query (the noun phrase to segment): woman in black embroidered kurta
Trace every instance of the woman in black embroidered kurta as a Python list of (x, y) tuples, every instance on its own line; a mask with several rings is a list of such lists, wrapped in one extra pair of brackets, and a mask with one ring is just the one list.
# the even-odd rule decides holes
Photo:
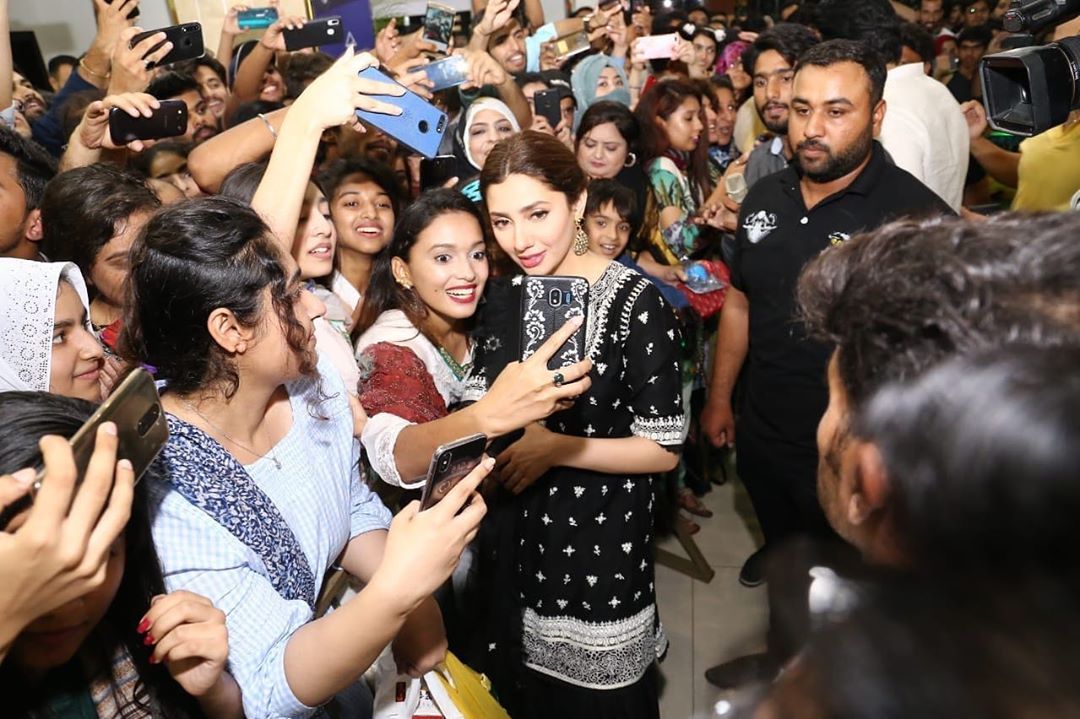
[[(537, 133), (523, 133), (495, 148), (480, 178), (497, 241), (530, 274), (580, 275), (591, 281), (586, 345), (593, 362), (592, 387), (569, 408), (528, 429), (524, 437), (499, 456), (503, 484), (519, 494), (515, 509), (515, 554), (511, 584), (497, 589), (516, 593), (522, 618), (524, 716), (545, 715), (556, 706), (561, 717), (657, 716), (655, 677), (649, 669), (666, 647), (655, 606), (652, 553), (653, 475), (673, 467), (687, 424), (682, 404), (676, 319), (654, 286), (636, 272), (586, 251), (574, 252), (575, 214), (584, 207), (584, 178), (570, 153)], [(506, 327), (503, 336), (518, 329)]]

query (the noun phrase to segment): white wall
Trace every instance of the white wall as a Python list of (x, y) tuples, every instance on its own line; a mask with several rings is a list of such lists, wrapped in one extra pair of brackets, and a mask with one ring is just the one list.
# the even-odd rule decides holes
[[(53, 56), (59, 54), (79, 55), (87, 49), (96, 32), (92, 0), (9, 0), (12, 30), (32, 30), (36, 32), (37, 39), (46, 62)], [(149, 29), (172, 25), (166, 0), (141, 0), (139, 26)]]

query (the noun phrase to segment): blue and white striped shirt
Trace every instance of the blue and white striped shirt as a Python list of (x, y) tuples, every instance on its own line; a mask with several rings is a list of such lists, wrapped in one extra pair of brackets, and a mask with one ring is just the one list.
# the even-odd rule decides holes
[[(169, 591), (184, 589), (207, 597), (225, 613), (230, 643), (228, 668), (242, 689), (245, 714), (249, 719), (308, 716), (316, 710), (300, 702), (288, 686), (284, 664), (285, 646), (294, 632), (313, 618), (312, 609), (302, 600), (287, 601), (271, 585), (263, 559), (205, 512), (192, 504), (165, 482), (156, 482), (149, 488), (153, 509), (152, 531)], [(352, 537), (389, 527), (391, 515), (378, 498), (359, 480), (359, 444), (353, 437), (353, 417), (344, 386), (329, 362), (319, 361), (318, 370), (323, 398), (320, 402), (319, 382), (304, 378), (288, 385), (293, 420), (291, 430), (264, 458), (245, 468), (258, 487), (270, 498), (295, 535), (319, 587), (326, 572)], [(279, 471), (272, 458), (281, 463)]]

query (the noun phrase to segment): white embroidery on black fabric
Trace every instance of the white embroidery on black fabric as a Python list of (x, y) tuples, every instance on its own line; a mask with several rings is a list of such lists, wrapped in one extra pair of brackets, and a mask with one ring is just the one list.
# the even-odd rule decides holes
[(748, 240), (754, 245), (766, 237), (777, 228), (777, 219), (776, 214), (761, 210), (747, 217), (743, 224), (743, 228), (747, 235)]
[[(627, 686), (639, 680), (657, 656), (657, 650), (666, 648), (667, 640), (655, 626), (655, 608), (651, 604), (632, 616), (612, 622), (590, 622), (570, 617), (544, 617), (527, 607), (524, 613), (522, 642), (526, 657), (526, 665), (532, 669), (582, 687), (598, 689), (611, 689)], [(616, 596), (606, 603), (614, 608), (622, 603)], [(592, 610), (586, 601), (581, 604), (587, 610)]]

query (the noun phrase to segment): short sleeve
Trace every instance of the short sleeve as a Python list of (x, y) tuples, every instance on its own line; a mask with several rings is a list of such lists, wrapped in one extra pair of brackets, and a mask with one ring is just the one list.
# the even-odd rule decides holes
[(744, 243), (747, 242), (746, 235), (746, 231), (744, 227), (744, 212), (740, 212), (737, 226), (732, 245), (732, 249), (729, 268), (730, 272), (730, 285), (741, 292), (745, 292), (742, 274), (741, 259)]
[(622, 329), (624, 376), (624, 381), (630, 391), (633, 416), (631, 431), (633, 435), (652, 440), (664, 446), (672, 447), (680, 445), (685, 441), (688, 429), (688, 414), (684, 405), (680, 356), (681, 340), (677, 319), (671, 307), (656, 288), (646, 280), (641, 280), (642, 284), (634, 286), (636, 294), (628, 326)]

